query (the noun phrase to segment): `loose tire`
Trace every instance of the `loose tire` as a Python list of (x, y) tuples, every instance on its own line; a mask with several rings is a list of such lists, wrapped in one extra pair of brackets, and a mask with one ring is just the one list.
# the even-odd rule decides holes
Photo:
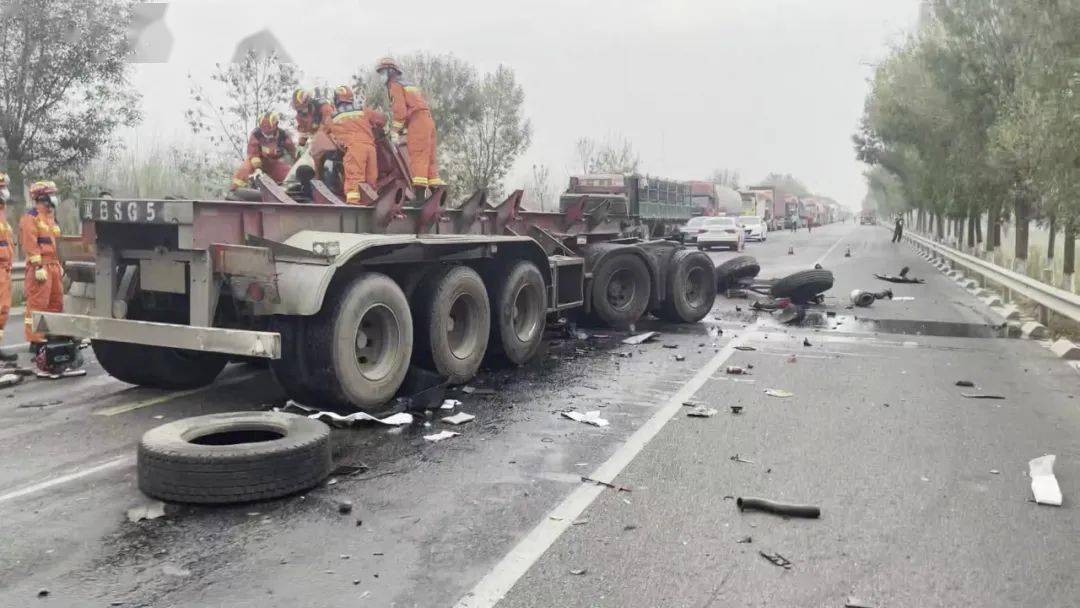
[(666, 298), (659, 312), (661, 317), (671, 322), (695, 323), (705, 317), (712, 308), (716, 295), (715, 268), (711, 259), (705, 253), (685, 249), (675, 252), (671, 260), (667, 280)]
[(400, 387), (408, 370), (413, 344), (413, 324), (407, 300), (397, 283), (381, 273), (366, 272), (360, 274), (327, 298), (321, 311), (312, 319), (307, 333), (306, 356), (315, 386), (330, 404), (361, 409), (373, 414), (381, 413), (391, 408), (384, 407)]
[(601, 262), (594, 272), (591, 287), (592, 315), (601, 322), (616, 329), (625, 329), (641, 318), (648, 308), (651, 294), (651, 277), (645, 262), (638, 256), (629, 252), (617, 252), (611, 254)]
[(96, 358), (106, 372), (118, 380), (134, 385), (166, 389), (185, 389), (201, 387), (212, 383), (227, 363), (227, 357), (219, 354), (100, 340), (93, 340), (91, 344)]
[(760, 272), (760, 265), (753, 256), (738, 256), (725, 261), (714, 269), (718, 293), (726, 291), (741, 281), (755, 278)]
[(491, 350), (501, 353), (507, 360), (516, 365), (521, 365), (532, 359), (540, 349), (546, 322), (546, 289), (543, 277), (536, 265), (528, 261), (518, 261), (510, 267), (505, 274), (501, 273), (490, 291), (492, 316), (491, 333)]
[(491, 315), (488, 293), (480, 275), (469, 266), (451, 266), (440, 270), (421, 284), (414, 297), (415, 357), (421, 364), (429, 364), (451, 384), (462, 384), (474, 377), (482, 362), (489, 342)]
[(771, 296), (779, 298), (783, 297), (790, 298), (794, 303), (803, 304), (811, 301), (818, 295), (826, 291), (832, 287), (834, 282), (833, 274), (827, 270), (806, 270), (797, 272), (782, 278), (775, 282), (770, 290)]
[(149, 430), (140, 441), (137, 456), (138, 486), (146, 495), (166, 501), (189, 503), (234, 503), (268, 499), (295, 493), (313, 487), (329, 475), (332, 465), (329, 427), (321, 422), (297, 415), (278, 412), (239, 412), (206, 415), (178, 420)]

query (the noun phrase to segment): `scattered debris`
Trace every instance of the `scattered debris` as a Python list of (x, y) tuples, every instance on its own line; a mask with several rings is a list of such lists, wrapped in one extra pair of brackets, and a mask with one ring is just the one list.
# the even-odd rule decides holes
[(845, 603), (843, 608), (875, 608), (875, 607), (857, 598), (853, 597), (849, 597)]
[(734, 347), (736, 350), (743, 351), (754, 351), (758, 350), (755, 347), (746, 345), (739, 345)]
[(460, 389), (463, 393), (475, 395), (492, 395), (496, 394), (496, 390), (489, 388), (484, 388), (469, 386), (465, 386)]
[(761, 498), (751, 497), (740, 497), (735, 500), (739, 511), (752, 510), (767, 512), (789, 517), (816, 518), (820, 517), (820, 508), (812, 505), (802, 505), (781, 503)]
[(584, 476), (581, 476), (581, 481), (603, 486), (616, 490), (619, 492), (630, 492), (631, 490), (629, 487), (618, 485)]
[(437, 442), (454, 437), (459, 436), (460, 433), (445, 430), (438, 433), (433, 434), (429, 435), (424, 435), (424, 439), (431, 442)]
[(900, 271), (899, 276), (886, 274), (884, 275), (874, 274), (875, 278), (893, 283), (916, 284), (921, 284), (925, 282), (924, 280), (907, 276), (910, 268), (905, 266)]
[(363, 412), (357, 412), (347, 415), (343, 415), (330, 411), (320, 411), (301, 404), (293, 400), (289, 400), (281, 411), (292, 409), (299, 410), (312, 419), (319, 420), (332, 427), (339, 428), (351, 427), (363, 422), (375, 422), (390, 426), (399, 426), (413, 423), (413, 415), (405, 412), (397, 413), (385, 418), (380, 419)]
[(992, 474), (996, 475), (1000, 474), (1000, 471), (995, 469), (991, 469), (989, 472)]
[(804, 338), (803, 345), (805, 347), (811, 347), (812, 345), (808, 338)]
[(15, 406), (18, 408), (42, 408), (50, 406), (62, 404), (64, 401), (55, 399), (53, 400), (49, 400), (30, 402), (22, 403)]
[(726, 369), (726, 373), (732, 375), (748, 375), (748, 371), (742, 367), (736, 366), (727, 366)]
[(337, 509), (340, 514), (347, 514), (351, 513), (353, 508), (353, 502), (349, 499), (337, 499)]
[(737, 414), (735, 415), (741, 414), (742, 411), (744, 406), (738, 405), (732, 405), (730, 407), (732, 414)]
[(1029, 474), (1031, 478), (1031, 487), (1035, 498), (1035, 502), (1039, 504), (1062, 506), (1062, 493), (1053, 471), (1053, 467), (1056, 459), (1056, 455), (1045, 455), (1029, 461)]
[(760, 555), (771, 563), (776, 566), (782, 567), (786, 569), (790, 569), (792, 565), (792, 562), (778, 553), (768, 554), (763, 551), (759, 551)]
[(677, 344), (669, 343), (665, 343), (661, 346), (666, 349), (678, 349), (679, 345)]
[(471, 421), (475, 419), (474, 415), (462, 412), (460, 412), (451, 416), (447, 416), (440, 419), (444, 422), (455, 425), (463, 424)]
[(127, 517), (130, 522), (135, 523), (144, 520), (153, 520), (165, 515), (165, 503), (159, 500), (151, 500), (143, 504), (128, 509), (126, 512)]
[(586, 574), (587, 570), (588, 569), (582, 568), (580, 569), (574, 569), (570, 570), (570, 574), (575, 575), (582, 575)]
[(653, 331), (649, 331), (626, 338), (622, 340), (622, 344), (635, 345), (639, 345), (654, 339), (660, 335), (659, 332)]
[(794, 396), (794, 393), (786, 390), (780, 389), (765, 389), (765, 394), (772, 397), (782, 398), (786, 398)]
[(789, 246), (787, 254), (790, 255), (794, 255), (794, 251), (793, 246)]
[(752, 537), (750, 536), (746, 536), (742, 537), (735, 542), (738, 544), (751, 544), (752, 542)]
[(974, 388), (975, 386), (974, 382), (967, 380), (959, 380), (955, 382), (955, 386), (962, 387)]
[(800, 322), (805, 319), (805, 308), (801, 306), (788, 306), (783, 309), (781, 313), (777, 318), (778, 321), (783, 324), (794, 324)]
[(682, 405), (686, 407), (702, 407), (705, 405), (700, 402), (692, 400), (690, 400), (682, 402)]
[(589, 411), (584, 413), (576, 411), (566, 411), (561, 412), (562, 416), (575, 421), (599, 427), (604, 427), (609, 425), (608, 421), (600, 417), (600, 411)]
[(685, 361), (685, 356), (681, 355), (675, 355), (674, 360), (677, 362), (681, 362)]
[(729, 459), (735, 462), (742, 463), (748, 463), (752, 464), (755, 462), (750, 460), (741, 458), (739, 454), (735, 454), (735, 455), (730, 457)]
[(590, 521), (587, 519), (576, 519), (570, 524), (573, 525), (584, 525), (588, 523)]
[(628, 524), (623, 526), (623, 531), (630, 531), (635, 530), (639, 527), (638, 526), (634, 524)]
[(706, 418), (711, 417), (716, 415), (718, 411), (713, 408), (707, 408), (700, 406), (694, 408), (687, 412), (687, 416), (692, 417), (699, 417)]
[(1006, 398), (1004, 396), (991, 394), (962, 393), (961, 394), (963, 397), (971, 399), (982, 399), (999, 400), (1003, 400)]
[(180, 578), (190, 576), (191, 571), (185, 568), (181, 568), (172, 564), (164, 564), (162, 567), (162, 572), (167, 576), (182, 577)]
[(723, 335), (722, 329), (714, 325), (710, 325), (707, 330), (708, 334), (711, 338), (715, 338), (719, 337)]
[(50, 593), (48, 589), (47, 588), (43, 588), (38, 591), (37, 596), (38, 597), (47, 597)]
[(850, 247), (847, 247), (845, 252), (844, 257), (849, 258), (851, 257), (851, 251)]
[(445, 399), (441, 405), (440, 404), (440, 409), (448, 410), (453, 409), (462, 405), (461, 401), (454, 399)]

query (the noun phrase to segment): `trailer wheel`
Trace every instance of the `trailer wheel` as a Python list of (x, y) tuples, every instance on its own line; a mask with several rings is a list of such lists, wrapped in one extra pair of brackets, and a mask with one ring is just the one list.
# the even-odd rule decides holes
[(667, 297), (662, 304), (659, 312), (661, 317), (671, 322), (696, 323), (708, 314), (714, 303), (717, 289), (714, 277), (715, 268), (711, 258), (705, 253), (685, 249), (676, 252), (672, 258), (669, 268), (667, 286)]
[(510, 267), (504, 278), (500, 278), (491, 291), (491, 309), (494, 317), (492, 325), (491, 345), (515, 365), (521, 365), (532, 359), (540, 348), (546, 323), (546, 290), (543, 276), (534, 263), (527, 261), (519, 261)]
[(600, 321), (614, 328), (624, 329), (639, 320), (648, 308), (651, 294), (651, 276), (645, 263), (640, 257), (629, 252), (613, 253), (603, 260), (593, 274), (591, 289), (593, 315)]
[(100, 340), (93, 340), (91, 344), (96, 358), (106, 372), (118, 380), (134, 385), (166, 389), (187, 389), (209, 385), (220, 374), (229, 359), (225, 356), (212, 353)]
[(771, 296), (778, 298), (784, 297), (789, 298), (796, 304), (804, 304), (809, 302), (817, 296), (831, 288), (834, 282), (832, 271), (815, 269), (797, 272), (777, 280), (770, 289)]
[(311, 320), (306, 352), (313, 379), (318, 391), (334, 404), (362, 409), (374, 414), (391, 399), (400, 387), (408, 370), (413, 344), (413, 325), (407, 300), (398, 284), (384, 274), (367, 272), (360, 274), (325, 302), (322, 311)]
[(445, 267), (421, 283), (414, 299), (415, 355), (420, 362), (429, 364), (451, 384), (462, 384), (474, 377), (483, 360), (489, 340), (491, 314), (487, 290), (479, 274), (469, 266)]
[(314, 382), (309, 371), (305, 348), (306, 342), (306, 318), (299, 316), (287, 316), (279, 315), (272, 318), (270, 329), (279, 333), (281, 337), (281, 359), (270, 360), (271, 371), (279, 384), (291, 398), (305, 404), (317, 404), (321, 399), (318, 391), (314, 390)]
[(718, 292), (726, 291), (742, 280), (755, 278), (760, 272), (760, 266), (756, 259), (752, 256), (740, 256), (729, 259), (715, 268), (715, 274)]
[(267, 499), (298, 492), (314, 486), (330, 474), (332, 465), (329, 427), (321, 422), (296, 415), (277, 412), (239, 412), (208, 415), (182, 419), (153, 428), (144, 434), (139, 444), (137, 456), (138, 486), (145, 494), (162, 500), (189, 503), (233, 503)]

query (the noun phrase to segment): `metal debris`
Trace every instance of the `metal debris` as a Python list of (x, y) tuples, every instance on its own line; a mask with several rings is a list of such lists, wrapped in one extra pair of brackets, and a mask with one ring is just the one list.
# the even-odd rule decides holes
[(746, 345), (739, 345), (734, 347), (736, 350), (745, 351), (754, 351), (758, 350), (755, 347)]
[(1029, 461), (1029, 474), (1031, 478), (1031, 487), (1036, 503), (1055, 506), (1062, 506), (1062, 493), (1053, 471), (1053, 467), (1056, 459), (1056, 455), (1045, 455)]
[(588, 569), (582, 568), (580, 569), (574, 569), (570, 570), (570, 574), (575, 575), (582, 575), (586, 574), (587, 570)]
[(398, 426), (410, 424), (414, 421), (413, 415), (406, 412), (400, 412), (385, 418), (380, 419), (363, 412), (357, 412), (344, 416), (335, 412), (327, 411), (323, 411), (307, 416), (313, 419), (319, 420), (335, 428), (345, 428), (353, 426), (363, 422), (375, 422), (389, 426)]
[(963, 387), (974, 388), (975, 386), (974, 382), (967, 380), (957, 380), (955, 385), (959, 387)]
[(788, 398), (794, 396), (794, 393), (786, 390), (780, 389), (765, 389), (765, 394), (772, 397), (783, 398)]
[(812, 505), (803, 505), (782, 503), (776, 502), (766, 499), (753, 497), (740, 497), (735, 500), (739, 511), (752, 510), (767, 512), (789, 517), (816, 518), (820, 517), (820, 508)]
[(599, 427), (605, 427), (609, 425), (608, 421), (600, 417), (600, 411), (589, 411), (584, 413), (576, 411), (566, 411), (561, 412), (562, 416), (575, 421)]
[(165, 503), (159, 500), (152, 500), (142, 504), (128, 509), (126, 513), (128, 520), (133, 523), (145, 520), (153, 520), (165, 515)]
[(752, 464), (755, 462), (750, 460), (741, 458), (739, 454), (735, 454), (735, 455), (730, 457), (729, 459), (735, 462), (742, 463), (748, 463)]
[(979, 399), (1000, 400), (1004, 400), (1005, 396), (990, 394), (960, 393), (963, 397), (971, 399)]
[(440, 404), (440, 409), (447, 410), (453, 409), (462, 405), (461, 401), (454, 399), (445, 399), (441, 405)]
[(626, 338), (622, 340), (622, 344), (635, 345), (642, 344), (651, 340), (660, 335), (659, 332), (653, 331), (649, 331)]
[(687, 412), (687, 416), (692, 417), (701, 417), (706, 418), (715, 416), (718, 412), (718, 410), (711, 408), (706, 408), (701, 406), (697, 406)]
[(738, 366), (727, 366), (726, 369), (726, 373), (732, 375), (747, 375), (750, 373), (745, 369)]
[(665, 343), (661, 346), (666, 349), (678, 349), (680, 345), (676, 344), (669, 343)]
[(874, 606), (864, 601), (854, 597), (849, 597), (845, 604), (844, 603), (844, 608), (875, 608)]
[(735, 415), (741, 414), (742, 410), (743, 410), (743, 406), (739, 405), (732, 405), (730, 407), (732, 414), (737, 414)]
[(619, 492), (632, 492), (629, 487), (613, 484), (613, 483), (595, 479), (585, 476), (581, 476), (581, 481), (583, 482), (592, 483), (596, 485), (600, 485), (612, 489), (614, 489)]
[(471, 421), (475, 419), (475, 416), (464, 412), (460, 412), (451, 416), (447, 416), (440, 419), (444, 422), (455, 425), (463, 424)]
[(760, 555), (774, 565), (780, 567), (787, 569), (791, 569), (792, 562), (780, 554), (779, 553), (769, 554), (763, 551), (759, 551)]
[(424, 435), (424, 439), (431, 442), (437, 442), (454, 437), (459, 436), (460, 433), (445, 430), (438, 433), (433, 434), (429, 435)]

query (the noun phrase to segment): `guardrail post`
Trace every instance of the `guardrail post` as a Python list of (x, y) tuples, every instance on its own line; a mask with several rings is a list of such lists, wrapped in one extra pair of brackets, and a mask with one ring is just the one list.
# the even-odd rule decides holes
[(1050, 324), (1051, 312), (1047, 307), (1040, 305), (1036, 307), (1037, 320), (1043, 325), (1049, 327)]

